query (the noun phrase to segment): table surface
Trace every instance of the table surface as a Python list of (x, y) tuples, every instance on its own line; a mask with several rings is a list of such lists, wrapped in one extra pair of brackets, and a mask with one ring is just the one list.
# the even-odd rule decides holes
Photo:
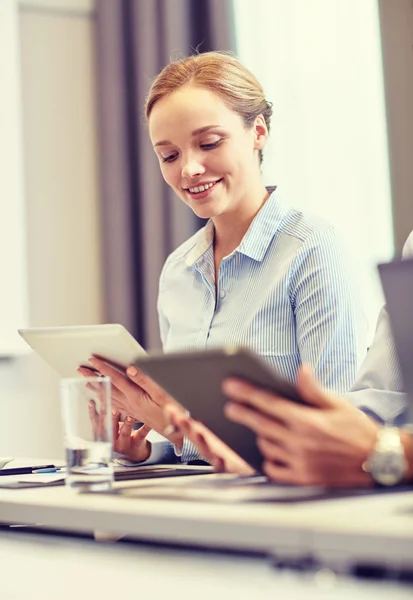
[[(295, 557), (311, 553), (324, 564), (337, 559), (342, 564), (348, 561), (390, 561), (390, 565), (413, 569), (413, 491), (353, 498), (293, 503), (256, 503), (227, 505), (212, 503), (129, 498), (116, 495), (77, 494), (63, 486), (59, 487), (13, 490), (0, 489), (0, 521), (4, 523), (18, 523), (76, 532), (101, 532), (121, 536), (130, 536), (139, 540), (191, 546), (266, 552), (282, 558)], [(116, 487), (147, 486), (151, 481), (129, 481), (116, 484)], [(51, 462), (44, 459), (35, 464)]]
[(270, 561), (260, 558), (157, 548), (119, 544), (97, 544), (92, 542), (37, 535), (7, 534), (0, 532), (0, 558), (1, 572), (8, 574), (0, 581), (0, 595), (3, 600), (56, 600), (72, 600), (76, 598), (98, 598), (102, 600), (112, 600), (124, 594), (133, 598), (159, 600), (170, 598), (182, 600), (210, 600), (215, 597), (240, 600), (280, 598), (284, 600), (340, 600), (388, 600), (389, 596), (394, 600), (411, 600), (413, 587), (386, 581), (374, 582), (334, 575), (331, 571), (324, 569), (311, 573), (299, 573), (274, 568)]

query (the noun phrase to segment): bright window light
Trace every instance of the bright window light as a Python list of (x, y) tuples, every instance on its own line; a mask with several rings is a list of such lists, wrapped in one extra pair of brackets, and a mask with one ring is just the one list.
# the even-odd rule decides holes
[(383, 297), (376, 269), (377, 263), (392, 258), (394, 251), (389, 167), (378, 7), (376, 0), (245, 0), (233, 0), (238, 51), (239, 57), (256, 75), (264, 86), (267, 97), (274, 105), (271, 139), (264, 156), (264, 175), (266, 184), (277, 184), (284, 200), (296, 208), (309, 211), (327, 219), (336, 226), (354, 252), (362, 281), (366, 312), (372, 336)]

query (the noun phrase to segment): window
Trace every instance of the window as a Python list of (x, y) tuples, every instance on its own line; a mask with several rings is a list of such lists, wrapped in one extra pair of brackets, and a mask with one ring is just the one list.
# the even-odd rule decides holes
[(264, 156), (264, 176), (267, 184), (277, 184), (284, 199), (294, 207), (312, 212), (324, 217), (334, 224), (354, 251), (363, 285), (366, 312), (372, 336), (383, 297), (376, 269), (377, 263), (391, 258), (394, 251), (391, 206), (390, 183), (378, 6), (374, 0), (257, 0), (234, 0), (235, 23), (239, 58), (259, 77), (268, 97), (274, 104), (271, 140)]

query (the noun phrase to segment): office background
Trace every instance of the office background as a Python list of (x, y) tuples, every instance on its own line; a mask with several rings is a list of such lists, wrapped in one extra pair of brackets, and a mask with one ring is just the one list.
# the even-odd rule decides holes
[(264, 176), (267, 184), (278, 184), (284, 199), (295, 206), (325, 216), (340, 229), (355, 255), (372, 332), (382, 298), (375, 274), (375, 262), (393, 257), (413, 226), (413, 8), (410, 0), (125, 0), (3, 0), (0, 4), (0, 123), (3, 134), (0, 140), (0, 266), (2, 294), (0, 305), (0, 455), (58, 456), (62, 454), (57, 375), (21, 345), (14, 331), (21, 326), (78, 324), (121, 321), (149, 348), (157, 347), (156, 296), (157, 280), (165, 255), (200, 224), (165, 187), (149, 145), (141, 113), (146, 84), (168, 60), (190, 52), (191, 48), (235, 50), (260, 79), (274, 108), (271, 142), (264, 159)]

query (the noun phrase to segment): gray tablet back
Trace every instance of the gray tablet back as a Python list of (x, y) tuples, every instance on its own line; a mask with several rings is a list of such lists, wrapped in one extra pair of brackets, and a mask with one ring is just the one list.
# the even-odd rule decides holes
[(406, 391), (410, 399), (408, 414), (409, 422), (413, 425), (413, 259), (397, 260), (379, 265), (379, 271), (386, 300), (386, 304), (402, 374)]

